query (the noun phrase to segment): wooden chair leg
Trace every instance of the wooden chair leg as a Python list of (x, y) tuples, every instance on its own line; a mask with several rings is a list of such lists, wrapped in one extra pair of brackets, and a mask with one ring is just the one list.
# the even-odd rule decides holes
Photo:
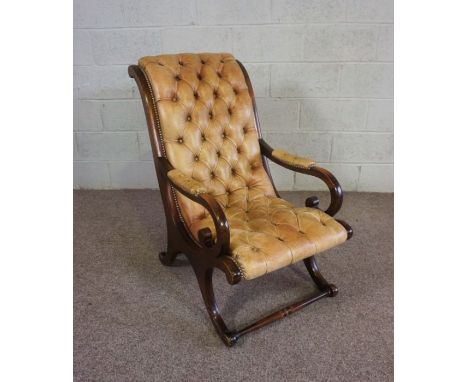
[(336, 286), (327, 282), (319, 271), (318, 266), (313, 256), (304, 260), (305, 265), (317, 287), (319, 288), (320, 292), (315, 292), (307, 297), (264, 317), (241, 329), (232, 331), (228, 329), (221, 315), (214, 295), (212, 279), (214, 269), (200, 264), (196, 260), (191, 262), (196, 275), (202, 296), (210, 318), (218, 334), (225, 344), (230, 347), (237, 343), (238, 339), (242, 336), (270, 324), (304, 308), (304, 307), (325, 297), (333, 297), (337, 295), (338, 291)]
[(170, 266), (173, 265), (175, 259), (180, 252), (169, 242), (168, 241), (167, 250), (159, 253), (159, 258), (162, 264), (166, 266)]
[(310, 257), (303, 260), (306, 267), (312, 279), (319, 289), (324, 292), (326, 291), (329, 293), (329, 297), (335, 297), (338, 293), (338, 288), (334, 284), (330, 284), (323, 276), (320, 272), (314, 255)]
[(214, 295), (212, 278), (213, 274), (213, 268), (205, 268), (194, 266), (195, 271), (202, 296), (211, 320), (218, 334), (226, 345), (229, 347), (233, 346), (237, 341), (239, 337), (237, 333), (229, 331), (223, 320), (216, 302), (215, 295)]

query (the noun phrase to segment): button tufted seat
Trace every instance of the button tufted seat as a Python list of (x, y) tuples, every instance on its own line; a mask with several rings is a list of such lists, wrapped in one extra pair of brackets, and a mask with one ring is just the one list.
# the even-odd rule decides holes
[[(321, 210), (308, 208), (296, 208), (286, 201), (280, 198), (270, 196), (266, 197), (259, 195), (248, 200), (232, 198), (222, 198), (227, 201), (223, 208), (230, 226), (231, 238), (230, 248), (232, 256), (238, 264), (245, 279), (252, 279), (286, 266), (340, 244), (347, 240), (347, 233), (343, 226)], [(194, 236), (201, 228), (208, 227), (215, 233), (212, 217), (204, 213), (191, 221), (190, 228)]]
[[(276, 196), (269, 177), (262, 164), (251, 96), (239, 64), (231, 54), (181, 54), (146, 57), (139, 60), (139, 65), (144, 71), (151, 86), (158, 111), (163, 152), (173, 166), (191, 179), (199, 182), (221, 204), (229, 224), (231, 233), (230, 254), (241, 270), (244, 278), (252, 279), (303, 259), (346, 241), (347, 235), (345, 228), (319, 209), (296, 208)], [(215, 234), (213, 220), (203, 207), (178, 192), (176, 196), (181, 216), (195, 238), (200, 229), (208, 227)], [(289, 163), (305, 167), (315, 162), (295, 157), (280, 150), (275, 150)]]

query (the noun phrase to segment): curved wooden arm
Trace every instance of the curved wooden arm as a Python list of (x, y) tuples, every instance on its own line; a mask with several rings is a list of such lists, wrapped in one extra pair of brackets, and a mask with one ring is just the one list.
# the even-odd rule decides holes
[[(230, 242), (230, 231), (228, 222), (222, 208), (216, 199), (211, 195), (207, 193), (192, 192), (174, 176), (168, 176), (168, 173), (172, 171), (177, 171), (172, 166), (167, 159), (162, 157), (163, 158), (158, 158), (161, 164), (163, 174), (172, 187), (193, 201), (203, 206), (209, 213), (213, 220), (216, 232), (216, 241), (214, 240), (212, 232), (209, 228), (202, 228), (198, 233), (198, 237), (200, 244), (211, 252), (216, 254), (216, 256), (220, 256), (224, 254), (228, 254)], [(198, 183), (194, 180), (192, 181)]]
[[(259, 139), (260, 146), (262, 155), (266, 156), (267, 158), (283, 167), (291, 170), (297, 172), (313, 176), (318, 178), (325, 182), (330, 192), (331, 198), (330, 204), (325, 212), (330, 216), (334, 216), (341, 208), (343, 200), (343, 194), (341, 186), (335, 177), (327, 170), (317, 166), (313, 165), (307, 168), (293, 165), (289, 162), (285, 162), (277, 155), (273, 155), (273, 148), (266, 143), (263, 139)], [(318, 198), (313, 196), (306, 200), (306, 207), (317, 207), (319, 203)]]

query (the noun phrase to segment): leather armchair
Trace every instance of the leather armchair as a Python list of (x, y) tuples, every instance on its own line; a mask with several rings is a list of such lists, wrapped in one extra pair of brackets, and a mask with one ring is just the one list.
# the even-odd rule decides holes
[[(341, 244), (352, 236), (352, 228), (344, 222), (333, 218), (342, 205), (343, 193), (337, 180), (330, 172), (317, 166), (312, 159), (299, 157), (278, 148), (273, 150), (262, 138), (256, 109), (254, 93), (247, 73), (242, 64), (229, 54), (202, 53), (142, 57), (138, 64), (129, 67), (129, 73), (137, 82), (144, 106), (157, 175), (166, 215), (168, 242), (166, 251), (160, 253), (160, 260), (165, 265), (171, 265), (178, 254), (183, 253), (188, 257), (195, 272), (208, 313), (218, 333), (227, 346), (233, 345), (239, 337), (287, 315), (321, 298), (336, 295), (338, 289), (320, 274), (314, 255)], [(239, 330), (228, 330), (217, 307), (212, 285), (212, 274), (214, 267), (222, 270), (231, 284), (253, 279), (294, 263), (304, 260), (308, 271), (319, 290), (308, 297)], [(331, 193), (331, 203), (325, 211), (319, 209), (319, 199), (313, 196), (306, 199), (306, 207), (295, 207), (280, 197), (274, 185), (269, 169), (267, 159), (293, 171), (317, 177), (326, 183)]]

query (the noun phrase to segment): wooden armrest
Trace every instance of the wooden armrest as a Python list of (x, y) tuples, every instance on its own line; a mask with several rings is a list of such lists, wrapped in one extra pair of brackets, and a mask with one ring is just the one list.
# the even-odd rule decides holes
[(186, 175), (177, 169), (173, 169), (169, 171), (168, 170), (167, 175), (172, 182), (176, 184), (186, 192), (197, 196), (201, 194), (207, 193), (208, 191), (201, 183), (191, 177)]
[[(343, 193), (340, 185), (337, 179), (327, 170), (317, 166), (315, 164), (312, 160), (293, 156), (281, 150), (275, 150), (262, 139), (259, 139), (260, 146), (262, 155), (283, 167), (291, 170), (297, 172), (313, 176), (318, 178), (325, 182), (330, 192), (331, 199), (329, 207), (325, 211), (328, 215), (333, 216), (340, 210), (343, 200)], [(307, 207), (317, 207), (319, 202), (317, 197), (310, 197), (306, 202)]]
[(274, 157), (279, 160), (292, 166), (307, 169), (315, 165), (315, 161), (314, 161), (310, 159), (298, 156), (293, 155), (289, 153), (284, 150), (278, 149), (274, 149), (271, 154)]
[(198, 239), (200, 244), (207, 249), (207, 255), (212, 254), (217, 257), (225, 255), (229, 252), (230, 242), (230, 230), (228, 222), (224, 212), (217, 200), (213, 196), (209, 194), (207, 189), (200, 183), (194, 179), (185, 175), (179, 169), (174, 169), (166, 158), (158, 158), (163, 173), (167, 178), (170, 184), (178, 191), (193, 201), (203, 206), (209, 213), (213, 220), (216, 232), (216, 242), (210, 228), (202, 228), (198, 233)]

